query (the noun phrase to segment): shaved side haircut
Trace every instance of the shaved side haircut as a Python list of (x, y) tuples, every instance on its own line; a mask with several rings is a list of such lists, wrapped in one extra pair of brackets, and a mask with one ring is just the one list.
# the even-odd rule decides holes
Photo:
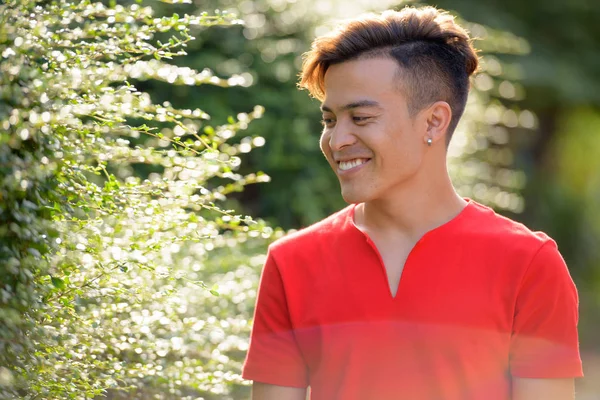
[(437, 101), (446, 101), (452, 110), (452, 119), (448, 128), (447, 139), (449, 141), (464, 111), (470, 86), (469, 78), (478, 68), (478, 57), (466, 30), (457, 24), (449, 13), (429, 6), (420, 8), (406, 7), (399, 11), (387, 11), (379, 15), (369, 14), (341, 25), (330, 34), (315, 39), (309, 52), (305, 53), (299, 86), (309, 91), (312, 96), (322, 101), (324, 97), (324, 77), (329, 66), (351, 60), (369, 58), (388, 58), (398, 61), (398, 88), (407, 98), (409, 111), (412, 116)]

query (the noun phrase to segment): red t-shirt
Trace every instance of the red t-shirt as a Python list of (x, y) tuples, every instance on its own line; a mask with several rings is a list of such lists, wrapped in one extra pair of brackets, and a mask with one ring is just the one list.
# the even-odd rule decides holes
[(373, 242), (353, 224), (354, 206), (349, 207), (310, 227), (279, 240), (271, 245), (261, 279), (250, 346), (243, 372), (245, 379), (283, 386), (310, 387), (312, 400), (394, 399), (423, 400), (510, 400), (510, 377), (554, 378), (583, 376), (577, 334), (578, 298), (575, 286), (554, 242), (543, 233), (533, 233), (522, 225), (496, 214), (491, 209), (470, 201), (463, 211), (451, 221), (425, 234), (412, 250), (405, 264), (396, 297), (392, 297), (380, 255)]

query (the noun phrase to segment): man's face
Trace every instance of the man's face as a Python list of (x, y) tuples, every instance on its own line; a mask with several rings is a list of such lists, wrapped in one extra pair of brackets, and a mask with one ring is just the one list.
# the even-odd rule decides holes
[(382, 199), (398, 190), (409, 189), (410, 181), (417, 173), (420, 167), (425, 149), (424, 140), (425, 133), (424, 124), (418, 113), (413, 119), (409, 115), (406, 98), (398, 88), (398, 67), (394, 60), (381, 58), (350, 61), (330, 66), (325, 75), (325, 99), (322, 106), (324, 127), (320, 142), (322, 151), (339, 179), (343, 198), (349, 203), (358, 203)]

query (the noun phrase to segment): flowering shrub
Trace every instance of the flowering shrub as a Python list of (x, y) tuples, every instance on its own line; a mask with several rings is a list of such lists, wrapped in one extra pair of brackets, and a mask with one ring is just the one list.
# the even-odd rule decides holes
[(234, 143), (229, 140), (263, 114), (261, 106), (215, 126), (203, 110), (177, 109), (167, 102), (155, 105), (149, 95), (135, 87), (140, 80), (155, 79), (174, 85), (245, 85), (242, 75), (221, 79), (208, 70), (198, 71), (169, 64), (171, 58), (185, 54), (186, 45), (192, 38), (190, 29), (240, 23), (228, 12), (154, 18), (152, 8), (139, 4), (106, 6), (98, 2), (9, 0), (0, 6), (0, 347), (0, 399), (87, 399), (99, 396), (115, 399), (174, 399), (227, 398), (246, 389), (238, 374), (245, 350), (258, 271), (266, 244), (275, 232), (265, 224), (234, 212), (228, 196), (250, 184), (269, 180), (263, 173), (239, 175), (240, 155), (265, 142), (261, 137), (245, 137)]

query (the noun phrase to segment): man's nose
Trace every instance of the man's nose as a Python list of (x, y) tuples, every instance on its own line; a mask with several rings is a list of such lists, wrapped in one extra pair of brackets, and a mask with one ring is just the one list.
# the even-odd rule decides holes
[(342, 123), (338, 122), (335, 127), (332, 131), (329, 138), (329, 145), (332, 151), (339, 151), (345, 147), (350, 146), (356, 143), (357, 139), (352, 129), (352, 127), (347, 124)]

